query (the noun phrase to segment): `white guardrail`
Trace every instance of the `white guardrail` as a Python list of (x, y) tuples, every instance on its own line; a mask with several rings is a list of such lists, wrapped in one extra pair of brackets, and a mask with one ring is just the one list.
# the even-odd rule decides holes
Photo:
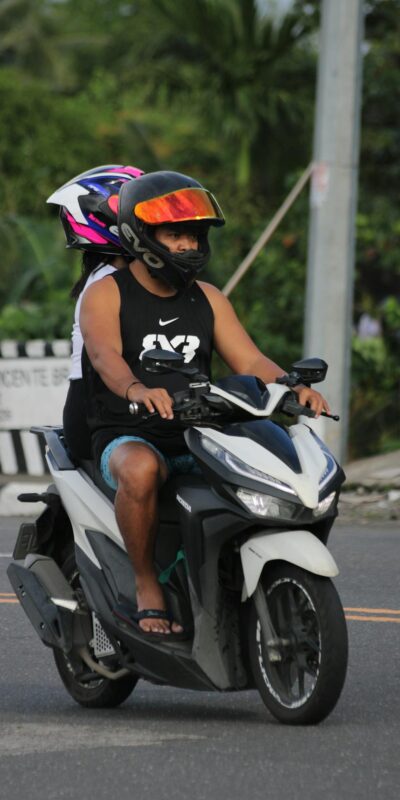
[(44, 475), (47, 471), (44, 455), (44, 448), (38, 436), (29, 432), (30, 426), (62, 424), (62, 412), (68, 387), (68, 376), (70, 369), (71, 344), (69, 340), (56, 340), (49, 342), (38, 340), (23, 342), (5, 340), (0, 343), (0, 475), (9, 476), (20, 474), (36, 476)]

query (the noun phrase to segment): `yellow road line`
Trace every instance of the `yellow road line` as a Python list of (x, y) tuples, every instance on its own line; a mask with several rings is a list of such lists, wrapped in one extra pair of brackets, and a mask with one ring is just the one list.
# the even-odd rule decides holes
[(389, 614), (400, 615), (400, 610), (387, 609), (383, 608), (384, 609), (370, 608), (361, 608), (345, 607), (344, 610), (345, 612), (349, 611), (350, 612), (362, 613), (383, 614)]
[(15, 593), (7, 592), (0, 592), (0, 604), (12, 604), (19, 603), (19, 601), (16, 596)]
[(400, 610), (394, 609), (380, 608), (349, 607), (344, 607), (344, 612), (354, 612), (352, 613), (345, 613), (345, 617), (347, 620), (351, 620), (381, 622), (389, 622), (400, 623)]
[[(382, 622), (389, 622), (400, 623), (400, 610), (386, 609), (348, 607), (344, 607), (345, 612), (356, 612), (351, 614), (345, 613), (345, 618), (348, 620)], [(0, 604), (17, 604), (19, 601), (14, 593), (4, 592), (0, 592)]]
[(368, 621), (381, 622), (387, 622), (400, 623), (400, 618), (392, 617), (388, 617), (378, 616), (380, 617), (361, 615), (345, 615), (346, 620)]

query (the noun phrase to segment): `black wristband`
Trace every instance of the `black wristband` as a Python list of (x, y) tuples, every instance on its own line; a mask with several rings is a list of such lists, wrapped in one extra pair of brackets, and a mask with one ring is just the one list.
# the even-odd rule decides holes
[(133, 380), (128, 386), (126, 390), (125, 397), (127, 401), (129, 401), (128, 392), (132, 385), (138, 384), (142, 382), (138, 380)]

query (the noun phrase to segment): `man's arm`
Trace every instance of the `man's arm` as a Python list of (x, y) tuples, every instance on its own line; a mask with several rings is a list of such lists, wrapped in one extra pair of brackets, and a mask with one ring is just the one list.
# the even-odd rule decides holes
[[(284, 370), (270, 359), (263, 355), (241, 324), (229, 300), (216, 287), (200, 281), (201, 287), (205, 293), (212, 307), (214, 314), (214, 345), (217, 352), (234, 373), (241, 374), (248, 374), (255, 375), (267, 383), (275, 382), (276, 378), (285, 374)], [(295, 390), (299, 396), (299, 402), (304, 405), (309, 405), (315, 412), (318, 417), (323, 409), (329, 413), (330, 409), (326, 401), (321, 394), (313, 389), (298, 386)]]
[(80, 325), (87, 353), (93, 367), (106, 385), (113, 393), (132, 402), (143, 403), (150, 412), (157, 410), (163, 418), (172, 419), (173, 415), (171, 398), (163, 388), (149, 389), (140, 382), (122, 356), (122, 345), (119, 314), (120, 308), (120, 296), (118, 288), (114, 280), (110, 277), (106, 277), (90, 286), (83, 296), (80, 313)]
[(108, 277), (95, 283), (87, 289), (82, 299), (80, 314), (80, 326), (86, 349), (90, 360), (94, 368), (111, 391), (119, 396), (124, 397), (128, 386), (135, 378), (128, 365), (122, 357), (122, 345), (119, 320), (120, 300), (118, 288), (112, 278)]

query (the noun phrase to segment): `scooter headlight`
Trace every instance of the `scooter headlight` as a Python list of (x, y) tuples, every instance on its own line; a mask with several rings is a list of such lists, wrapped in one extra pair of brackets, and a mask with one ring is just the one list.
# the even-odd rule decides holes
[(333, 492), (321, 501), (319, 503), (317, 507), (313, 509), (313, 517), (319, 517), (323, 515), (328, 511), (332, 504), (336, 496), (336, 492)]
[(236, 492), (237, 497), (246, 507), (250, 512), (258, 516), (284, 520), (291, 520), (294, 516), (298, 507), (293, 503), (269, 495), (251, 491), (240, 487)]
[(255, 478), (259, 481), (265, 483), (289, 494), (296, 495), (295, 490), (285, 482), (280, 481), (274, 477), (262, 471), (252, 467), (206, 436), (202, 436), (201, 440), (203, 448), (211, 455), (223, 464), (235, 472), (246, 477)]

